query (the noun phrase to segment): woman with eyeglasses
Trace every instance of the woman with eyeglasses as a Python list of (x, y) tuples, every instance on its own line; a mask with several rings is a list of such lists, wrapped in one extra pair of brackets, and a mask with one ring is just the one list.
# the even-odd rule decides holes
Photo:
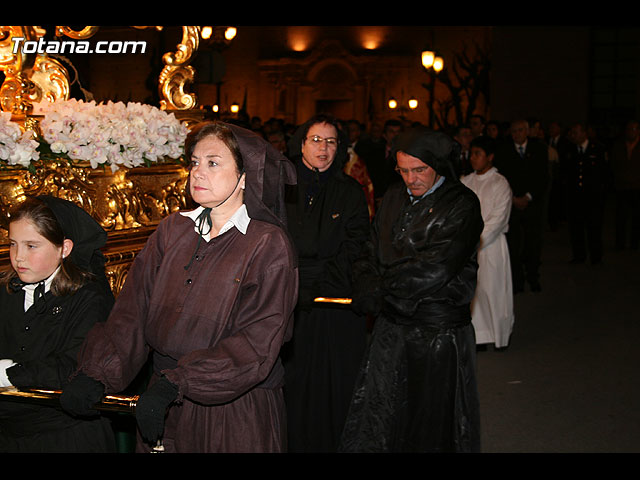
[(348, 157), (348, 142), (346, 134), (332, 117), (321, 115), (313, 118), (300, 127), (289, 142), (289, 150), (298, 172), (298, 185), (286, 194), (288, 227), (298, 252), (300, 281), (299, 295), (292, 341), (286, 345), (283, 355), (286, 376), (285, 397), (287, 403), (289, 439), (289, 452), (332, 452), (336, 450), (366, 342), (366, 318), (355, 314), (346, 306), (314, 302), (316, 297), (350, 298), (352, 281), (351, 266), (369, 232), (369, 217), (367, 204), (361, 185), (343, 172), (343, 165)]

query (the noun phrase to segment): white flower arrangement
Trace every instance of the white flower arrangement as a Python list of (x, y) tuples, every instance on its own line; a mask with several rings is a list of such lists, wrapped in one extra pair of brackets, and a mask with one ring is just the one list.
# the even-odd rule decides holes
[(182, 155), (187, 129), (174, 115), (149, 105), (137, 103), (108, 102), (103, 104), (73, 100), (51, 102), (44, 110), (44, 117), (39, 124), (43, 139), (49, 144), (53, 153), (66, 154), (71, 160), (89, 161), (93, 169), (107, 163), (114, 171), (122, 165), (129, 168), (146, 165), (167, 158), (177, 159)]
[(0, 112), (0, 160), (4, 160), (10, 165), (19, 165), (25, 167), (30, 165), (32, 160), (38, 160), (40, 155), (37, 149), (39, 144), (34, 138), (32, 132), (28, 131), (22, 131), (19, 125), (11, 121), (11, 112)]
[(37, 139), (40, 155), (27, 159), (27, 155), (13, 153), (13, 157), (19, 156), (21, 161), (9, 160), (9, 164), (29, 165), (30, 160), (64, 158), (74, 161), (88, 161), (93, 169), (109, 164), (114, 172), (121, 166), (130, 168), (149, 165), (167, 158), (177, 159), (183, 154), (184, 142), (189, 129), (172, 114), (149, 105), (137, 103), (110, 102), (99, 104), (71, 99), (49, 103), (42, 108), (43, 117), (40, 122), (41, 137)]

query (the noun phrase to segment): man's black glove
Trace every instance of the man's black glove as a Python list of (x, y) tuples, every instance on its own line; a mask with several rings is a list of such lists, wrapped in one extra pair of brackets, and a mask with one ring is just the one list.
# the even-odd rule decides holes
[(363, 295), (354, 295), (352, 299), (351, 309), (355, 313), (362, 316), (369, 315), (377, 316), (381, 310), (382, 304), (382, 299), (381, 295), (367, 294)]
[(144, 439), (150, 443), (155, 443), (161, 436), (164, 430), (165, 417), (168, 407), (178, 397), (178, 387), (162, 376), (157, 382), (150, 386), (148, 390), (141, 395), (136, 405), (135, 413), (138, 426), (141, 434)]
[(77, 416), (95, 416), (100, 413), (94, 407), (95, 404), (100, 402), (104, 395), (105, 388), (102, 383), (82, 373), (74, 377), (71, 381), (63, 390), (62, 394), (59, 401), (63, 410), (72, 415)]
[(315, 296), (314, 296), (309, 289), (299, 288), (298, 296), (297, 309), (305, 311), (309, 311), (315, 306), (314, 301)]

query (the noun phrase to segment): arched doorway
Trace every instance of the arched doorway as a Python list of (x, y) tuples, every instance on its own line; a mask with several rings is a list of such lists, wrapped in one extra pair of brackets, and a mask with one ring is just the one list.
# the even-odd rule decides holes
[(351, 118), (355, 115), (354, 108), (354, 91), (356, 80), (354, 73), (343, 61), (327, 60), (320, 64), (310, 72), (310, 82), (313, 86), (313, 92), (312, 96), (315, 101), (316, 113), (328, 113), (342, 119), (347, 119)]
[(307, 77), (311, 90), (310, 99), (315, 113), (327, 113), (343, 120), (361, 117), (364, 112), (362, 108), (363, 104), (363, 89), (360, 84), (357, 73), (352, 64), (341, 58), (325, 58), (311, 68)]

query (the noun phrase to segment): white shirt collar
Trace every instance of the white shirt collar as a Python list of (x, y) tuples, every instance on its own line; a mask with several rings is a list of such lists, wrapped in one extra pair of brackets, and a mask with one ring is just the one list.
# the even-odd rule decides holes
[[(24, 304), (24, 311), (26, 311), (33, 305), (34, 301), (34, 295), (36, 287), (38, 286), (40, 282), (36, 282), (38, 283), (28, 284), (22, 287), (25, 293)], [(59, 271), (61, 267), (59, 266), (48, 278), (44, 280), (45, 284), (44, 294), (50, 290), (51, 284), (54, 278)]]
[(587, 147), (588, 147), (589, 141), (587, 138), (580, 146), (581, 147), (583, 152), (586, 151)]
[[(234, 227), (236, 227), (242, 234), (246, 234), (246, 233), (250, 220), (245, 204), (242, 204), (223, 226), (219, 231), (218, 235), (222, 234)], [(186, 212), (180, 212), (180, 214), (191, 219), (196, 223), (198, 217), (205, 208), (201, 206), (194, 210)], [(207, 241), (211, 240), (210, 233), (203, 234), (203, 238)], [(198, 225), (196, 224), (193, 229), (198, 233)]]
[(412, 197), (410, 189), (407, 188), (407, 193), (409, 194), (412, 204), (414, 204), (418, 201), (434, 192), (438, 187), (440, 187), (445, 180), (445, 176), (441, 176), (428, 191), (421, 196), (419, 197)]

